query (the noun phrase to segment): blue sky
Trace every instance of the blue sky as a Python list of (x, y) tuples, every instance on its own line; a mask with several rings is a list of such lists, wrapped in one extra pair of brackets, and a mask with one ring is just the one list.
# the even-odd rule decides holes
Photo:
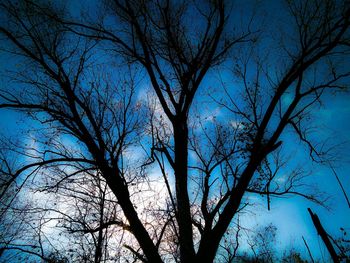
[[(329, 167), (317, 165), (312, 165), (303, 151), (299, 150), (304, 146), (297, 141), (295, 136), (290, 136), (285, 135), (283, 142), (284, 147), (289, 147), (293, 151), (295, 150), (301, 152), (293, 162), (306, 164), (313, 170), (310, 183), (315, 184), (319, 189), (328, 193), (331, 197), (328, 203), (329, 210), (320, 206), (314, 204), (300, 197), (295, 197), (273, 198), (271, 202), (271, 210), (267, 211), (266, 199), (255, 195), (256, 205), (247, 208), (247, 214), (241, 216), (241, 222), (243, 226), (250, 228), (267, 225), (272, 222), (277, 228), (277, 237), (276, 250), (281, 252), (285, 249), (292, 247), (296, 248), (301, 251), (307, 256), (305, 247), (302, 240), (302, 235), (307, 240), (314, 257), (327, 257), (328, 255), (322, 242), (318, 236), (307, 211), (307, 207), (311, 207), (314, 212), (318, 214), (326, 230), (334, 237), (340, 237), (340, 227), (350, 230), (350, 209), (347, 205), (343, 195), (341, 193), (335, 177)], [(326, 103), (326, 107), (317, 112), (318, 117), (315, 121), (322, 129), (323, 137), (329, 137), (335, 141), (345, 142), (339, 154), (339, 161), (335, 165), (337, 173), (349, 195), (350, 177), (350, 163), (348, 154), (350, 138), (350, 115), (349, 94), (342, 94), (341, 96), (333, 97)], [(12, 111), (2, 109), (0, 116), (0, 127), (1, 133), (16, 139), (21, 136), (21, 132), (25, 132), (27, 127), (26, 125), (31, 122), (23, 114)]]
[[(308, 155), (308, 149), (305, 144), (300, 141), (293, 131), (287, 129), (281, 138), (283, 151), (286, 155), (293, 155), (284, 173), (298, 164), (311, 173), (305, 182), (325, 193), (330, 198), (325, 204), (326, 208), (313, 203), (303, 198), (289, 195), (282, 198), (272, 198), (271, 203), (271, 211), (267, 210), (266, 199), (256, 195), (248, 195), (253, 197), (256, 204), (248, 208), (240, 217), (242, 225), (252, 229), (272, 223), (277, 227), (276, 251), (280, 253), (291, 248), (295, 248), (308, 258), (307, 251), (301, 236), (306, 239), (314, 257), (326, 262), (330, 260), (329, 256), (321, 239), (317, 234), (307, 209), (310, 207), (319, 217), (326, 231), (335, 238), (341, 237), (340, 227), (350, 231), (350, 210), (333, 173), (328, 165), (317, 164), (312, 162)], [(334, 153), (336, 157), (332, 164), (348, 195), (350, 194), (350, 157), (348, 153), (350, 146), (350, 95), (347, 91), (336, 95), (329, 94), (324, 97), (322, 107), (317, 107), (312, 110), (311, 124), (314, 128), (310, 136), (317, 141), (325, 142), (329, 145), (337, 145)], [(197, 111), (209, 116), (213, 114), (219, 120), (223, 122), (232, 120), (232, 116), (214, 104), (208, 104), (208, 99), (202, 100), (199, 94), (198, 100)], [(203, 82), (202, 92), (206, 93), (218, 87), (217, 77), (213, 77)], [(221, 76), (229, 89), (235, 85), (231, 75), (221, 72)], [(220, 88), (217, 92), (220, 98)], [(290, 102), (286, 97), (286, 103)]]
[[(277, 244), (276, 248), (280, 251), (291, 246), (301, 250), (306, 256), (306, 250), (302, 241), (301, 236), (305, 237), (314, 256), (320, 258), (324, 258), (328, 256), (324, 249), (324, 245), (317, 235), (307, 211), (308, 206), (318, 214), (326, 230), (335, 238), (340, 236), (340, 227), (350, 230), (350, 211), (334, 175), (329, 167), (312, 164), (308, 157), (304, 145), (300, 143), (297, 137), (288, 132), (283, 135), (283, 147), (286, 152), (293, 153), (291, 164), (301, 164), (308, 170), (312, 171), (308, 182), (331, 195), (328, 205), (329, 209), (318, 206), (300, 197), (274, 198), (271, 203), (271, 211), (267, 210), (265, 198), (256, 197), (256, 206), (248, 208), (248, 213), (242, 216), (242, 225), (250, 227), (272, 223), (277, 226)], [(324, 100), (324, 107), (314, 109), (314, 117), (312, 121), (317, 128), (313, 136), (320, 141), (326, 141), (336, 144), (340, 143), (337, 155), (338, 160), (334, 164), (335, 169), (347, 192), (350, 196), (350, 157), (349, 153), (350, 145), (350, 93), (341, 93), (336, 96), (328, 95)], [(0, 109), (0, 129), (1, 133), (14, 138), (20, 138), (21, 132), (26, 130), (31, 121), (21, 114), (8, 110)], [(15, 62), (9, 60), (8, 55), (0, 54), (1, 65), (0, 70), (1, 74), (7, 69), (15, 68)], [(203, 90), (219, 86), (213, 73), (202, 85)], [(224, 114), (218, 117), (222, 121), (232, 121), (231, 117)], [(6, 79), (2, 78), (0, 82), (1, 88), (7, 86)], [(271, 12), (276, 12), (278, 5), (271, 4)], [(201, 97), (199, 97), (197, 103), (201, 103)], [(227, 76), (228, 83), (232, 83)], [(268, 39), (265, 45), (269, 45)], [(220, 115), (220, 111), (214, 113)]]

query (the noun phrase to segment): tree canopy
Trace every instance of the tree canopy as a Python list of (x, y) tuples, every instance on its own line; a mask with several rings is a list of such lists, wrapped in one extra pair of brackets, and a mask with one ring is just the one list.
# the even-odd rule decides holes
[[(268, 210), (273, 197), (297, 195), (322, 205), (327, 196), (306, 184), (317, 181), (309, 171), (293, 160), (286, 135), (301, 143), (300, 147), (311, 162), (332, 165), (332, 148), (337, 141), (326, 142), (313, 135), (322, 132), (312, 130), (312, 120), (318, 118), (317, 110), (334, 95), (347, 91), (349, 83), (350, 6), (348, 1), (285, 1), (272, 5), (249, 2), (245, 4), (221, 0), (174, 1), (170, 0), (92, 1), (88, 3), (26, 0), (6, 1), (0, 2), (0, 35), (2, 55), (9, 63), (2, 68), (3, 79), (0, 89), (0, 111), (11, 110), (22, 113), (27, 118), (21, 134), (13, 133), (3, 137), (0, 148), (1, 170), (0, 193), (3, 236), (1, 240), (2, 250), (18, 250), (55, 262), (75, 261), (84, 262), (132, 261), (153, 262), (213, 262), (235, 257), (239, 242), (239, 214), (255, 201), (249, 197), (257, 194), (266, 198)], [(301, 257), (296, 253), (288, 257)]]

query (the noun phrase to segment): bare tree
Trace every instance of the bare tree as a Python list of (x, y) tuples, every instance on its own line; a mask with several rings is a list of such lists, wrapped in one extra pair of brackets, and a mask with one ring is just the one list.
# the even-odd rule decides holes
[[(56, 206), (50, 205), (43, 209), (49, 213), (47, 217), (51, 222), (55, 222), (55, 229), (60, 230), (59, 235), (63, 235), (63, 239), (67, 239), (66, 252), (60, 251), (63, 254), (71, 254), (70, 258), (74, 261), (87, 262), (107, 262), (119, 256), (120, 250), (116, 249), (123, 241), (123, 231), (126, 231), (127, 225), (124, 218), (120, 218), (120, 208), (104, 182), (100, 176), (92, 175), (90, 179), (85, 173), (84, 175), (79, 177), (75, 176), (70, 182), (60, 180), (58, 184), (46, 186), (40, 190), (49, 194), (55, 189), (55, 194), (54, 198)], [(42, 209), (36, 208), (36, 213), (42, 213)], [(70, 178), (74, 177), (70, 174)]]
[[(267, 42), (256, 42), (263, 32), (250, 18), (235, 19), (237, 8), (222, 0), (209, 1), (104, 1), (91, 8), (102, 11), (96, 15), (84, 14), (83, 18), (72, 15), (57, 4), (52, 5), (25, 0), (1, 3), (4, 24), (0, 27), (5, 49), (26, 66), (15, 70), (12, 77), (17, 86), (1, 88), (1, 108), (10, 108), (25, 112), (40, 123), (43, 128), (35, 138), (36, 146), (12, 146), (12, 150), (23, 157), (15, 170), (6, 165), (8, 155), (3, 158), (2, 173), (9, 178), (2, 182), (4, 195), (16, 183), (21, 187), (29, 178), (39, 174), (50, 177), (56, 166), (65, 181), (77, 174), (101, 177), (115, 197), (125, 219), (119, 227), (127, 229), (137, 241), (126, 246), (138, 261), (162, 262), (171, 254), (171, 260), (186, 262), (213, 262), (223, 237), (240, 211), (250, 202), (243, 198), (248, 193), (266, 195), (269, 209), (271, 196), (297, 194), (320, 203), (318, 197), (302, 191), (304, 174), (297, 170), (292, 171), (283, 185), (278, 181), (279, 171), (285, 164), (278, 153), (283, 148), (282, 135), (291, 128), (308, 149), (312, 160), (322, 162), (326, 150), (317, 146), (308, 136), (307, 121), (325, 94), (345, 90), (348, 84), (350, 73), (343, 66), (349, 53), (350, 8), (347, 1), (287, 1), (286, 20), (296, 27), (286, 29), (276, 52), (270, 56), (283, 56), (283, 63), (272, 58), (275, 68), (265, 61), (270, 57), (263, 50)], [(240, 83), (235, 86), (222, 83), (221, 98), (211, 95), (212, 102), (226, 112), (231, 121), (217, 120), (204, 125), (203, 120), (196, 121), (194, 106), (200, 105), (206, 78), (210, 77), (214, 68), (219, 66), (229, 66), (234, 79)], [(157, 162), (166, 190), (164, 208), (160, 209), (145, 205), (143, 184), (151, 185), (152, 176), (144, 170), (153, 162)], [(136, 84), (141, 81), (150, 85), (157, 99), (147, 114), (135, 98)], [(129, 157), (142, 149), (149, 159)], [(124, 77), (131, 71), (147, 75), (142, 79), (134, 75)], [(138, 210), (141, 204), (145, 214)], [(151, 116), (147, 124), (145, 116)], [(119, 63), (128, 63), (123, 68)]]

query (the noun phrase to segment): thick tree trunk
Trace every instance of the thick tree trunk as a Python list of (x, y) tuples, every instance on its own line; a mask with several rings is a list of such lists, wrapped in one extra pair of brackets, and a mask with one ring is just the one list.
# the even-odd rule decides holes
[(130, 195), (126, 185), (124, 185), (122, 179), (117, 175), (112, 177), (107, 175), (107, 182), (109, 186), (117, 198), (118, 202), (122, 209), (126, 218), (127, 218), (130, 228), (130, 230), (134, 235), (143, 251), (143, 252), (147, 259), (147, 262), (157, 263), (161, 263), (163, 262), (159, 254), (157, 249), (144, 226), (140, 220), (134, 207), (130, 199)]
[(195, 263), (213, 263), (221, 240), (234, 216), (237, 212), (240, 206), (242, 199), (252, 177), (256, 169), (259, 160), (251, 160), (243, 173), (237, 186), (229, 199), (227, 204), (222, 212), (219, 217), (218, 222), (213, 229), (206, 229), (204, 234), (202, 237)]
[(174, 132), (175, 156), (174, 172), (175, 172), (176, 189), (177, 217), (179, 232), (180, 253), (181, 263), (192, 263), (194, 259), (195, 254), (193, 242), (192, 220), (191, 218), (190, 203), (188, 193), (188, 130), (187, 123), (185, 119), (181, 119), (177, 121), (173, 124)]

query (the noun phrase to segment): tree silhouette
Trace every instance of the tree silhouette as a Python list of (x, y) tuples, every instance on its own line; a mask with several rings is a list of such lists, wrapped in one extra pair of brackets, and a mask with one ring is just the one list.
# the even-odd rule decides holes
[[(23, 112), (36, 121), (29, 133), (30, 143), (11, 141), (5, 143), (2, 161), (1, 195), (4, 214), (11, 207), (19, 190), (33, 177), (41, 177), (46, 190), (53, 192), (61, 183), (73, 185), (77, 177), (93, 177), (107, 185), (121, 211), (115, 225), (129, 232), (132, 237), (125, 246), (138, 261), (161, 262), (168, 259), (180, 262), (213, 262), (224, 235), (232, 227), (231, 222), (250, 201), (243, 198), (248, 193), (266, 195), (269, 209), (272, 196), (295, 194), (322, 204), (319, 192), (303, 192), (303, 179), (307, 174), (300, 168), (291, 170), (285, 181), (277, 180), (289, 160), (283, 152), (283, 134), (291, 129), (308, 148), (311, 159), (317, 162), (323, 162), (328, 150), (314, 143), (309, 136), (308, 124), (311, 114), (325, 95), (346, 89), (350, 74), (344, 67), (349, 50), (350, 9), (347, 1), (287, 1), (285, 19), (288, 23), (275, 52), (268, 54), (268, 48), (272, 43), (263, 39), (264, 28), (260, 28), (261, 15), (257, 15), (258, 22), (244, 14), (240, 22), (238, 8), (223, 0), (205, 1), (139, 1), (105, 1), (88, 6), (85, 14), (80, 16), (57, 3), (48, 4), (35, 1), (2, 1), (0, 32), (4, 50), (10, 53), (16, 64), (0, 92), (0, 108), (14, 109)], [(205, 93), (205, 84), (216, 69), (228, 67), (237, 84), (228, 85), (225, 81), (216, 81), (216, 91)], [(195, 110), (202, 111), (206, 102), (227, 112), (225, 118), (207, 121)], [(150, 170), (156, 162), (166, 193), (158, 195), (158, 200), (147, 201), (147, 191), (159, 193)], [(151, 94), (146, 102), (135, 95), (147, 84), (151, 87)], [(17, 160), (13, 165), (9, 160), (15, 153)], [(101, 252), (97, 252), (95, 262), (101, 261)], [(91, 216), (86, 209), (80, 219)], [(99, 228), (108, 223), (100, 220)], [(271, 34), (278, 34), (278, 29), (272, 29)], [(84, 209), (80, 203), (75, 209)]]

